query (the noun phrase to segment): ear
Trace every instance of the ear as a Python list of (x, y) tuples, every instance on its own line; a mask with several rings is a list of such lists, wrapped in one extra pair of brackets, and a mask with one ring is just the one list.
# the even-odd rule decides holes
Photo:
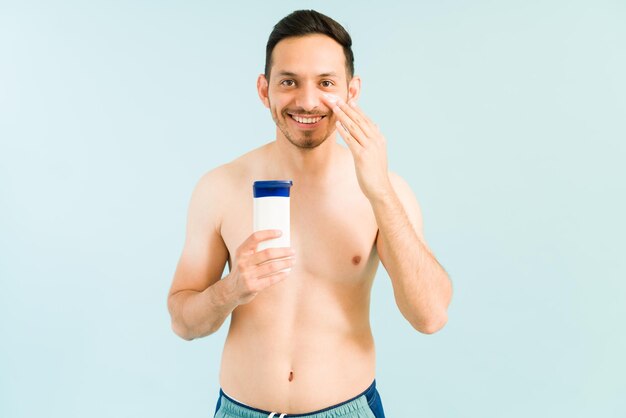
[(268, 82), (264, 74), (260, 74), (258, 77), (257, 82), (257, 88), (258, 94), (261, 100), (266, 108), (270, 108), (270, 106), (268, 94)]
[(361, 86), (361, 80), (359, 76), (355, 75), (350, 81), (348, 87), (348, 100), (354, 99), (355, 101), (358, 100), (359, 94), (360, 96)]

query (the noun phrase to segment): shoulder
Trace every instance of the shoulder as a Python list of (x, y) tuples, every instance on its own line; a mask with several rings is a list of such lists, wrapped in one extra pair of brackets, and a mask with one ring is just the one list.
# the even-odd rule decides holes
[(239, 156), (232, 160), (208, 171), (202, 175), (198, 182), (199, 187), (206, 189), (207, 192), (226, 192), (228, 188), (236, 186), (239, 180), (243, 178), (247, 178), (249, 173), (253, 171), (256, 166), (259, 165), (263, 156), (264, 145)]
[(206, 197), (213, 197), (225, 191), (230, 183), (234, 180), (232, 178), (234, 173), (233, 162), (228, 162), (230, 163), (223, 164), (204, 173), (197, 182), (196, 188), (196, 192), (200, 193)]
[(247, 179), (251, 177), (251, 173), (255, 171), (255, 167), (259, 165), (262, 158), (262, 151), (263, 147), (259, 147), (240, 156), (231, 161), (218, 166), (209, 170), (200, 176), (197, 182), (192, 195), (192, 204), (199, 211), (212, 219), (214, 227), (220, 228), (222, 219), (226, 209), (232, 204), (231, 200), (237, 198), (237, 191), (244, 189)]
[(225, 208), (229, 205), (229, 197), (233, 195), (233, 191), (238, 190), (238, 184), (237, 177), (241, 175), (241, 170), (242, 164), (238, 160), (234, 160), (210, 169), (200, 176), (194, 188), (191, 199), (191, 209), (200, 218), (202, 218), (209, 222), (211, 228), (220, 231), (225, 212)]
[(388, 174), (391, 182), (394, 187), (394, 188), (399, 185), (402, 186), (402, 184), (406, 184), (406, 181), (397, 173), (389, 170)]
[(223, 164), (206, 172), (197, 180), (190, 199), (188, 216), (191, 223), (206, 230), (214, 230), (219, 231), (221, 226), (223, 212), (221, 195), (228, 189), (230, 180), (230, 169), (227, 164)]
[(401, 176), (394, 172), (390, 171), (388, 172), (389, 176), (390, 182), (394, 190), (398, 196), (402, 201), (411, 197), (416, 198), (408, 182)]

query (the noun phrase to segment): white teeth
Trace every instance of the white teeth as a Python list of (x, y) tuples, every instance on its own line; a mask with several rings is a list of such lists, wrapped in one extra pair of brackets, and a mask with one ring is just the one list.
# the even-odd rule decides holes
[(312, 118), (302, 118), (297, 116), (291, 115), (291, 117), (295, 120), (300, 123), (311, 124), (316, 123), (322, 119), (322, 117)]

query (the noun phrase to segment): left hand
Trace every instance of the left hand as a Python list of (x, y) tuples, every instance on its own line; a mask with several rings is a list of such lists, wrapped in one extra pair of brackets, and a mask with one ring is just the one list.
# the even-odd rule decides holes
[(375, 123), (370, 120), (357, 105), (353, 99), (347, 103), (337, 96), (328, 94), (322, 94), (323, 100), (334, 113), (337, 119), (337, 130), (353, 155), (358, 182), (363, 192), (368, 199), (383, 198), (391, 189), (387, 166), (386, 140)]

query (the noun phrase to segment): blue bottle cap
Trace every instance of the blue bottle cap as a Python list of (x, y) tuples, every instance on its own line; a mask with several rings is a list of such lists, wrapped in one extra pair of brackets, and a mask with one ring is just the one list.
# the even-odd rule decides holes
[(290, 188), (294, 182), (291, 180), (272, 180), (270, 181), (254, 181), (253, 186), (253, 192), (254, 198), (269, 196), (275, 196), (290, 197)]

